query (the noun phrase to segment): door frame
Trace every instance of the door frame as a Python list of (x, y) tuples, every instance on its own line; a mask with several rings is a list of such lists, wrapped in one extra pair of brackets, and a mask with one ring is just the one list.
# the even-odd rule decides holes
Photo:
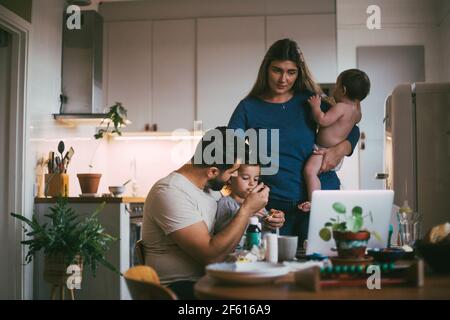
[(27, 171), (26, 163), (27, 159), (26, 152), (29, 133), (27, 116), (29, 70), (28, 61), (32, 28), (31, 24), (4, 7), (0, 5), (0, 26), (11, 34), (12, 43), (11, 62), (10, 115), (8, 167), (9, 171), (8, 182), (8, 212), (6, 213), (8, 226), (8, 251), (9, 299), (32, 299), (32, 266), (23, 267), (24, 251), (20, 242), (24, 237), (21, 223), (9, 215), (10, 212), (15, 212), (30, 216), (32, 211), (32, 195), (26, 192), (26, 183), (25, 179)]

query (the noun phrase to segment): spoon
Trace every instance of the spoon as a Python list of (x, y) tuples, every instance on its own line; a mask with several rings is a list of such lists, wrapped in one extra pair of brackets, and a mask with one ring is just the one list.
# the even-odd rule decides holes
[(124, 186), (130, 182), (132, 180), (130, 179), (126, 181), (123, 185)]
[(58, 145), (58, 151), (61, 155), (61, 161), (63, 158), (63, 153), (65, 149), (65, 146), (63, 141), (60, 141)]

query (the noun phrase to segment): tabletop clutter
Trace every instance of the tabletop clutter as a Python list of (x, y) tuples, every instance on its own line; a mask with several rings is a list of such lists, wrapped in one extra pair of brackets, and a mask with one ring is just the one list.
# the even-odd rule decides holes
[[(354, 286), (366, 287), (368, 277), (376, 271), (381, 275), (381, 282), (383, 286), (396, 285), (422, 287), (424, 283), (425, 265), (423, 259), (428, 263), (430, 259), (426, 255), (428, 251), (423, 252), (423, 248), (429, 249), (424, 245), (416, 247), (414, 242), (409, 242), (410, 246), (406, 245), (406, 241), (401, 241), (402, 247), (392, 247), (389, 240), (387, 248), (376, 249), (372, 248), (367, 249), (362, 257), (327, 257), (317, 254), (307, 256), (299, 254), (303, 251), (297, 249), (298, 238), (294, 236), (281, 236), (271, 231), (264, 231), (257, 217), (251, 217), (247, 228), (243, 247), (228, 256), (227, 262), (211, 264), (206, 267), (207, 274), (214, 279), (222, 282), (253, 285), (274, 282), (290, 273), (294, 274), (295, 283), (301, 288), (311, 291), (318, 291), (325, 287)], [(431, 229), (424, 240), (428, 245), (434, 244), (440, 241), (447, 244), (446, 250), (447, 254), (438, 268), (434, 266), (431, 270), (449, 272), (450, 249), (450, 224), (448, 223)], [(407, 210), (403, 207), (400, 214), (404, 217)]]

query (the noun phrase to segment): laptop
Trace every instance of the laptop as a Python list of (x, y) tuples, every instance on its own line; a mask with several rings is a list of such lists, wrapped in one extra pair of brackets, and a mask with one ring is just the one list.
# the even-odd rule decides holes
[(336, 256), (337, 252), (331, 249), (336, 247), (333, 237), (327, 242), (321, 239), (318, 232), (323, 228), (325, 223), (331, 218), (336, 218), (338, 214), (331, 206), (336, 202), (341, 202), (346, 208), (346, 216), (351, 215), (353, 206), (360, 206), (363, 210), (363, 217), (372, 211), (373, 223), (369, 217), (364, 218), (363, 228), (372, 231), (377, 231), (383, 241), (379, 241), (372, 235), (368, 243), (368, 248), (383, 248), (387, 247), (388, 236), (393, 204), (394, 191), (390, 190), (377, 190), (343, 191), (339, 190), (329, 191), (314, 191), (312, 197), (306, 255), (311, 255), (316, 254), (328, 256)]

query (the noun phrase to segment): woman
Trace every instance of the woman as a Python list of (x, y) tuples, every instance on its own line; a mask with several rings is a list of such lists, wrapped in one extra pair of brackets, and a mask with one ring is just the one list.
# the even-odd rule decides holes
[[(302, 173), (304, 165), (313, 151), (317, 126), (313, 120), (310, 108), (306, 100), (314, 94), (322, 94), (320, 87), (316, 84), (304, 60), (303, 55), (295, 42), (289, 39), (283, 39), (276, 42), (269, 48), (261, 64), (256, 81), (249, 95), (239, 103), (228, 124), (229, 128), (238, 129), (279, 129), (279, 171), (274, 175), (264, 177), (264, 182), (268, 184), (271, 190), (267, 208), (280, 210), (285, 212), (285, 222), (279, 233), (283, 235), (294, 235), (299, 237), (299, 245), (302, 245), (307, 236), (309, 215), (300, 211), (296, 206), (306, 200), (306, 189)], [(359, 138), (359, 128), (355, 126), (349, 135), (347, 140), (332, 148), (315, 152), (323, 155), (323, 160), (320, 179), (322, 184), (322, 189), (340, 189), (340, 182), (335, 172), (330, 170), (337, 166), (344, 157), (350, 155)], [(330, 106), (322, 102), (321, 108), (325, 111)]]

